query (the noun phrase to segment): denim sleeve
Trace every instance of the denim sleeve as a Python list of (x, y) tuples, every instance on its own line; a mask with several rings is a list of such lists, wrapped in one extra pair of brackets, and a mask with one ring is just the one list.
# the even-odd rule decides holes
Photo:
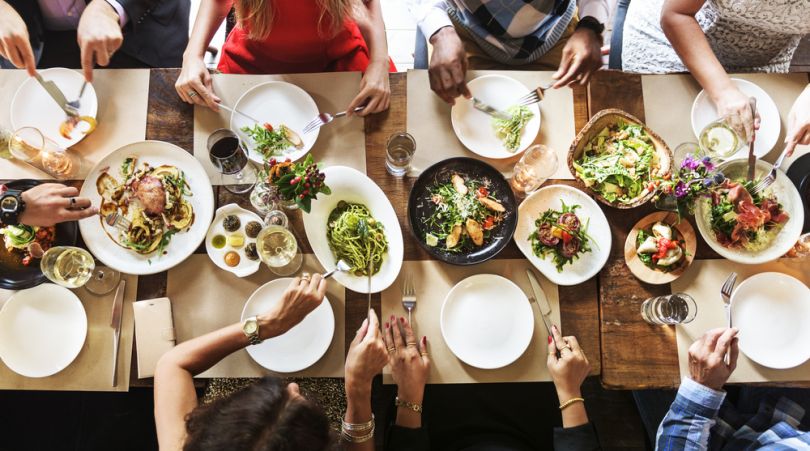
[(715, 419), (726, 394), (701, 385), (690, 378), (684, 378), (682, 382), (674, 402), (659, 427), (656, 439), (656, 449), (661, 451), (678, 450), (705, 450), (708, 446), (711, 428), (715, 423)]

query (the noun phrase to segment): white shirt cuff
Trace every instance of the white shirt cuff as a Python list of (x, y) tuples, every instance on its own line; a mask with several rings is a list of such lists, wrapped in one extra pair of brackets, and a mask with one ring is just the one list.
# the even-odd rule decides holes
[(119, 17), (119, 23), (122, 28), (125, 26), (128, 20), (128, 17), (126, 12), (119, 2), (115, 0), (104, 0), (115, 10)]
[(438, 8), (432, 8), (421, 21), (418, 25), (426, 39), (430, 39), (432, 35), (436, 33), (440, 29), (449, 26), (453, 26), (453, 25), (446, 11)]

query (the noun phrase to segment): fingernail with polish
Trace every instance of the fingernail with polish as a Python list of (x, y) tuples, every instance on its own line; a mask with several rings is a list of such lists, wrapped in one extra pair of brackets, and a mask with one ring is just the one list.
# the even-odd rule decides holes
[(552, 342), (552, 337), (550, 334), (548, 337), (548, 344), (551, 344)]
[(387, 329), (389, 328), (389, 324), (387, 321), (385, 324), (385, 328)]

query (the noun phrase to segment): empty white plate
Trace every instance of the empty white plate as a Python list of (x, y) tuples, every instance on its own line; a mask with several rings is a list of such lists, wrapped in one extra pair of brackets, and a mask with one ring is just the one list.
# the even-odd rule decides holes
[[(306, 154), (316, 142), (320, 128), (304, 135), (303, 130), (308, 123), (318, 116), (319, 112), (317, 105), (309, 94), (299, 87), (290, 83), (279, 81), (270, 81), (255, 86), (243, 94), (233, 108), (261, 121), (269, 123), (274, 127), (284, 124), (293, 131), (299, 134), (304, 144), (301, 149), (289, 148), (280, 158), (289, 158), (294, 162)], [(231, 113), (230, 128), (244, 140), (249, 149), (249, 158), (260, 165), (264, 163), (264, 156), (255, 150), (255, 142), (245, 133), (241, 131), (242, 127), (256, 125), (251, 121), (238, 113)]]
[[(283, 335), (269, 339), (258, 345), (253, 345), (246, 348), (249, 355), (258, 363), (269, 370), (281, 373), (289, 373), (303, 370), (315, 364), (327, 351), (334, 335), (335, 323), (334, 315), (330, 302), (325, 297), (323, 302), (297, 325), (292, 328)], [(274, 304), (281, 301), (281, 297), (293, 278), (282, 278), (271, 281), (260, 287), (250, 296), (243, 309), (241, 320), (267, 312)]]
[[(451, 122), (455, 133), (464, 146), (474, 153), (486, 158), (501, 159), (510, 158), (520, 154), (528, 148), (534, 141), (540, 129), (541, 116), (538, 103), (527, 107), (535, 116), (525, 125), (518, 150), (513, 152), (506, 149), (502, 140), (497, 136), (492, 124), (492, 117), (474, 108), (472, 100), (460, 96), (451, 110)], [(500, 110), (504, 110), (516, 104), (519, 99), (530, 92), (530, 89), (517, 80), (501, 75), (491, 74), (472, 79), (468, 84), (471, 94), (480, 100)]]
[[(757, 157), (761, 158), (769, 153), (777, 143), (781, 130), (781, 122), (779, 110), (771, 97), (759, 86), (746, 80), (732, 78), (731, 80), (741, 92), (747, 96), (756, 98), (757, 102), (756, 107), (761, 119), (760, 127), (756, 134), (756, 140), (754, 148), (754, 152)], [(701, 90), (694, 101), (691, 112), (691, 121), (694, 134), (697, 138), (705, 126), (718, 119), (718, 114), (714, 104), (704, 90)], [(747, 145), (735, 154), (727, 158), (728, 160), (747, 156), (748, 150)]]
[(739, 346), (741, 351), (752, 360), (766, 367), (780, 369), (792, 368), (802, 364), (810, 358), (810, 290), (804, 283), (789, 275), (773, 272), (755, 274), (741, 283), (732, 296), (732, 324), (739, 329)]
[(46, 283), (36, 287), (16, 292), (6, 303), (0, 311), (0, 358), (13, 371), (23, 376), (35, 378), (51, 376), (65, 369), (78, 355), (84, 344), (87, 333), (87, 318), (85, 310), (81, 302), (73, 292), (56, 284)]
[(442, 335), (450, 350), (461, 360), (471, 366), (484, 369), (495, 369), (509, 365), (522, 355), (531, 341), (534, 329), (534, 317), (527, 296), (517, 285), (502, 276), (489, 274), (478, 274), (464, 279), (452, 288), (445, 298), (441, 311), (440, 322)]
[[(69, 148), (82, 140), (86, 136), (82, 131), (85, 124), (78, 125), (71, 135), (69, 140), (60, 134), (59, 128), (66, 118), (66, 114), (33, 77), (29, 77), (18, 88), (11, 103), (10, 117), (12, 129), (28, 126), (37, 128), (46, 136), (63, 148)], [(51, 68), (38, 71), (45, 81), (53, 81), (69, 102), (77, 99), (84, 80), (81, 71), (63, 68)], [(98, 102), (97, 96), (92, 84), (88, 84), (80, 100), (79, 115), (97, 118)]]

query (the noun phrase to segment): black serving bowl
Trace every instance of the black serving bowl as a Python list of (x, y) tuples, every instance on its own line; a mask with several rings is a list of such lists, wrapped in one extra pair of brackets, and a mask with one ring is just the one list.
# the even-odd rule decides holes
[[(418, 177), (409, 195), (408, 208), (408, 217), (411, 229), (418, 243), (431, 255), (437, 259), (455, 265), (471, 265), (483, 262), (496, 256), (511, 240), (517, 226), (517, 201), (508, 183), (501, 173), (487, 163), (472, 158), (458, 157), (441, 161), (429, 167)], [(452, 174), (458, 174), (466, 179), (471, 178), (487, 179), (491, 181), (491, 193), (506, 209), (503, 221), (490, 231), (490, 235), (482, 246), (469, 251), (451, 252), (425, 244), (425, 236), (430, 230), (422, 220), (432, 214), (436, 206), (431, 200), (430, 189), (438, 184), (449, 182)]]
[(803, 203), (805, 216), (804, 217), (803, 233), (810, 233), (810, 154), (805, 154), (797, 159), (792, 163), (787, 171), (787, 175), (797, 188), (801, 197)]
[[(40, 269), (39, 260), (34, 260), (28, 267), (20, 264), (14, 264), (14, 257), (9, 257), (8, 252), (0, 236), (0, 289), (19, 290), (34, 287), (46, 281), (46, 277), (42, 273)], [(77, 221), (60, 223), (56, 225), (56, 233), (55, 246), (73, 246), (77, 243), (78, 233)], [(20, 179), (6, 184), (7, 188), (25, 191), (43, 182), (29, 179)]]

